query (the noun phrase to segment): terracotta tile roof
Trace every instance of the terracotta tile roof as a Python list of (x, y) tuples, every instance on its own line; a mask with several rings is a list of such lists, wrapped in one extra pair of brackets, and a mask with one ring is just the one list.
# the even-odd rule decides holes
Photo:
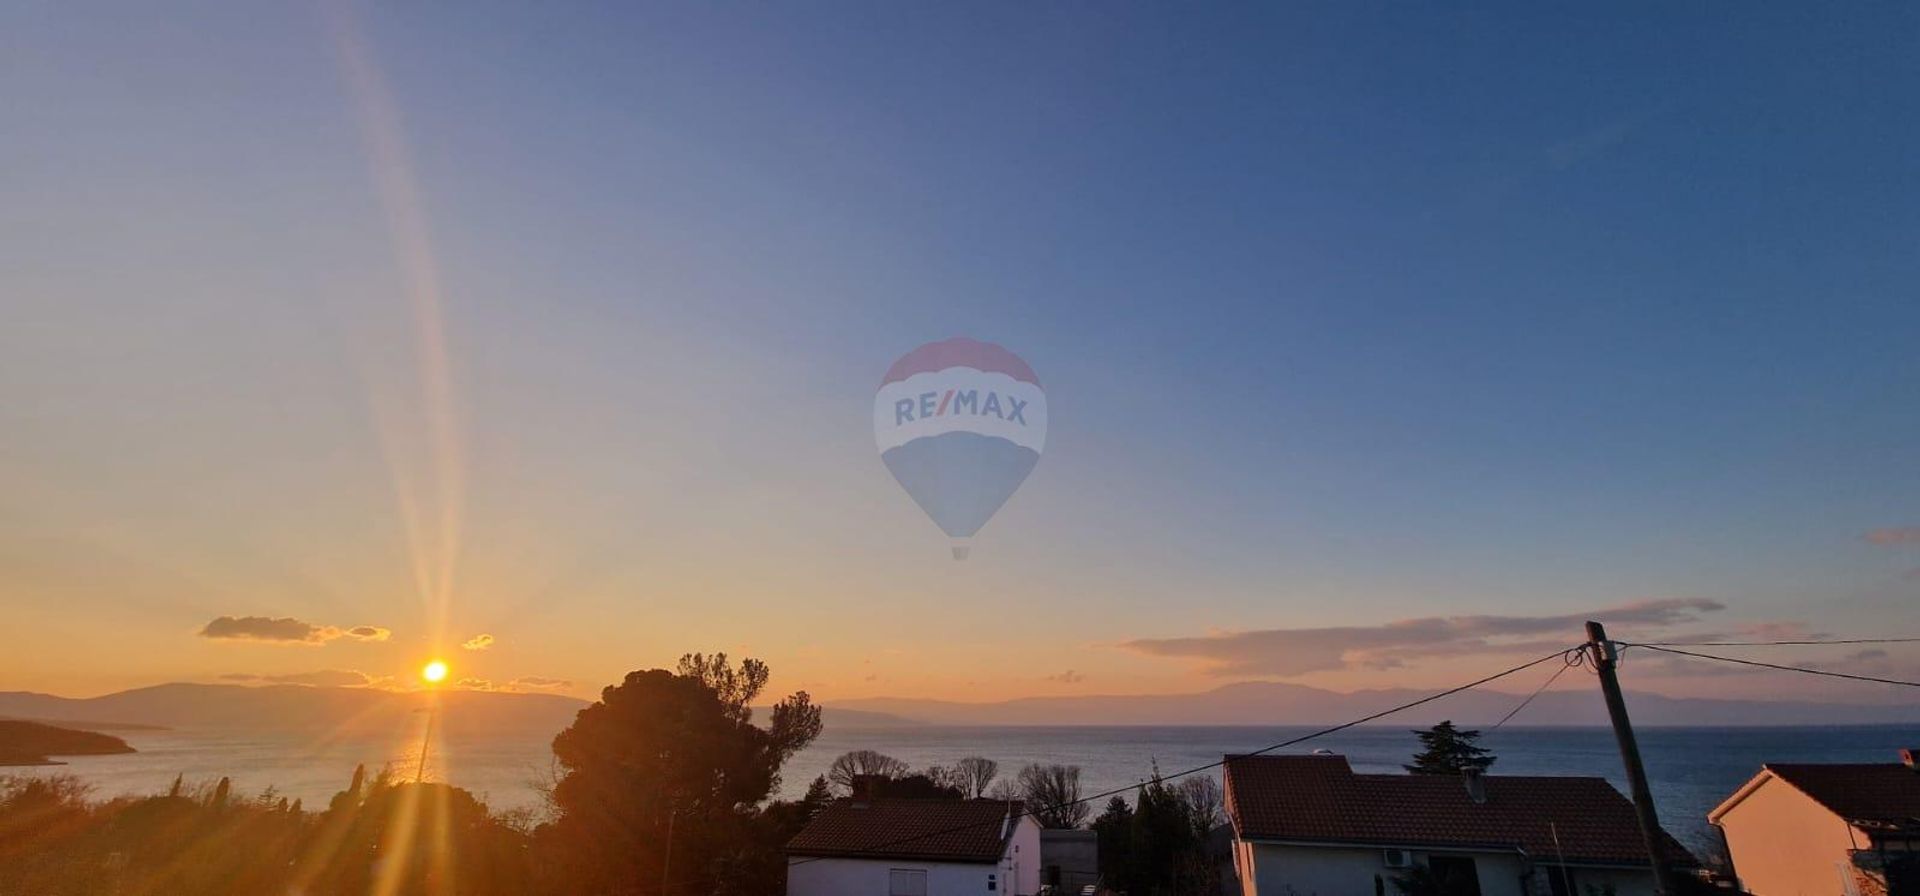
[(1763, 768), (1803, 792), (1842, 818), (1863, 827), (1907, 829), (1920, 827), (1920, 772), (1901, 764), (1814, 764), (1768, 763)]
[(1022, 810), (1021, 803), (995, 800), (894, 799), (881, 798), (857, 804), (852, 799), (841, 799), (824, 809), (786, 845), (789, 855), (992, 863), (1000, 860), (1013, 826), (1005, 823), (1009, 814), (1018, 815)]
[[(1235, 830), (1246, 839), (1321, 842), (1402, 847), (1477, 847), (1505, 851), (1520, 847), (1537, 861), (1550, 862), (1560, 855), (1571, 864), (1646, 865), (1645, 854), (1632, 804), (1601, 777), (1484, 776), (1486, 801), (1475, 804), (1460, 777), (1398, 774), (1354, 774), (1345, 757), (1333, 755), (1228, 756), (1224, 774), (1228, 813)], [(1698, 864), (1671, 836), (1664, 836), (1670, 861), (1689, 867)]]

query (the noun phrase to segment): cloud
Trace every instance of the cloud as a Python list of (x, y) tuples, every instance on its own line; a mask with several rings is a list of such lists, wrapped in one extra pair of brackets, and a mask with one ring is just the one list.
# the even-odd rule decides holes
[[(1676, 655), (1642, 656), (1640, 651), (1628, 651), (1631, 661), (1623, 662), (1623, 668), (1633, 668), (1645, 675), (1680, 678), (1698, 678), (1764, 675), (1791, 676), (1789, 672)], [(1852, 651), (1837, 661), (1830, 653), (1812, 652), (1786, 657), (1767, 655), (1763, 659), (1780, 665), (1881, 676), (1908, 677), (1913, 674), (1913, 666), (1899, 661), (1887, 650), (1874, 648)], [(1745, 657), (1750, 655), (1734, 651), (1713, 651), (1719, 654)]]
[(453, 688), (464, 690), (478, 690), (487, 691), (494, 690), (494, 685), (492, 681), (487, 679), (470, 677), (457, 680), (454, 684)]
[(290, 617), (235, 616), (220, 616), (207, 623), (197, 634), (202, 637), (218, 640), (253, 641), (282, 644), (320, 645), (342, 638), (359, 641), (386, 641), (392, 633), (386, 628), (364, 625), (346, 629), (312, 623)]
[(1077, 684), (1085, 681), (1085, 676), (1073, 670), (1070, 669), (1058, 674), (1046, 676), (1044, 680), (1048, 681), (1069, 684)]
[(470, 651), (485, 651), (495, 644), (495, 638), (490, 634), (482, 633), (474, 636), (462, 644), (462, 649)]
[(1920, 546), (1920, 527), (1891, 527), (1872, 530), (1865, 534), (1865, 539), (1872, 544), (1883, 546)]
[(1199, 637), (1139, 639), (1120, 644), (1122, 648), (1152, 656), (1198, 659), (1208, 674), (1223, 676), (1290, 676), (1356, 667), (1397, 669), (1413, 659), (1489, 653), (1547, 652), (1580, 640), (1581, 624), (1588, 619), (1600, 620), (1619, 630), (1648, 630), (1695, 622), (1704, 614), (1725, 609), (1722, 603), (1704, 599), (1664, 599), (1639, 601), (1580, 613), (1534, 616), (1504, 616), (1486, 615), (1414, 618), (1370, 626), (1259, 630), (1222, 633)]
[(507, 686), (512, 689), (533, 690), (551, 690), (572, 688), (574, 683), (570, 680), (549, 678), (537, 676), (524, 676), (511, 681)]
[(233, 673), (220, 676), (224, 680), (291, 684), (322, 687), (364, 687), (373, 683), (373, 679), (364, 673), (354, 670), (340, 670), (335, 669), (298, 673), (272, 675), (244, 673)]

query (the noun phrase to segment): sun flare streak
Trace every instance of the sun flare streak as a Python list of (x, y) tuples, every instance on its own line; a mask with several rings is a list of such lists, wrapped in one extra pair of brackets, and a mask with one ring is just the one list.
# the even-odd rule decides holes
[[(372, 178), (403, 279), (413, 338), (413, 375), (418, 389), (416, 409), (408, 413), (409, 402), (383, 401), (376, 388), (372, 401), (376, 423), (393, 482), (397, 509), (405, 529), (415, 584), (428, 620), (431, 643), (438, 647), (448, 628), (464, 514), (466, 467), (445, 321), (442, 279), (423, 202), (396, 102), (347, 3), (329, 6), (335, 48), (360, 128)], [(416, 465), (402, 447), (416, 437), (425, 443)]]

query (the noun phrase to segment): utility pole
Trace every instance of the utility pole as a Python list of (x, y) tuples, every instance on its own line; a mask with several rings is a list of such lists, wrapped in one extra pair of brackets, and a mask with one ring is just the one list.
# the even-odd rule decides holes
[(1662, 846), (1661, 830), (1636, 739), (1633, 732), (1616, 673), (1617, 653), (1602, 624), (1590, 620), (1585, 624), (1591, 658), (1597, 672), (1630, 787), (1630, 792), (1644, 843), (1653, 869), (1656, 891), (1661, 896), (1674, 896), (1677, 892)]

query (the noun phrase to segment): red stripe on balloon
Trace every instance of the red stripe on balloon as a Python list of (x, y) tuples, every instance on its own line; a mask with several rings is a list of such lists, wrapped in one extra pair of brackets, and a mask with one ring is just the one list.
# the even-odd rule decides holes
[(1002, 373), (1016, 380), (1041, 385), (1031, 367), (1019, 357), (1001, 346), (964, 337), (957, 337), (917, 347), (893, 363), (883, 380), (881, 386), (906, 379), (918, 373), (938, 371), (954, 367), (964, 367), (991, 373)]

